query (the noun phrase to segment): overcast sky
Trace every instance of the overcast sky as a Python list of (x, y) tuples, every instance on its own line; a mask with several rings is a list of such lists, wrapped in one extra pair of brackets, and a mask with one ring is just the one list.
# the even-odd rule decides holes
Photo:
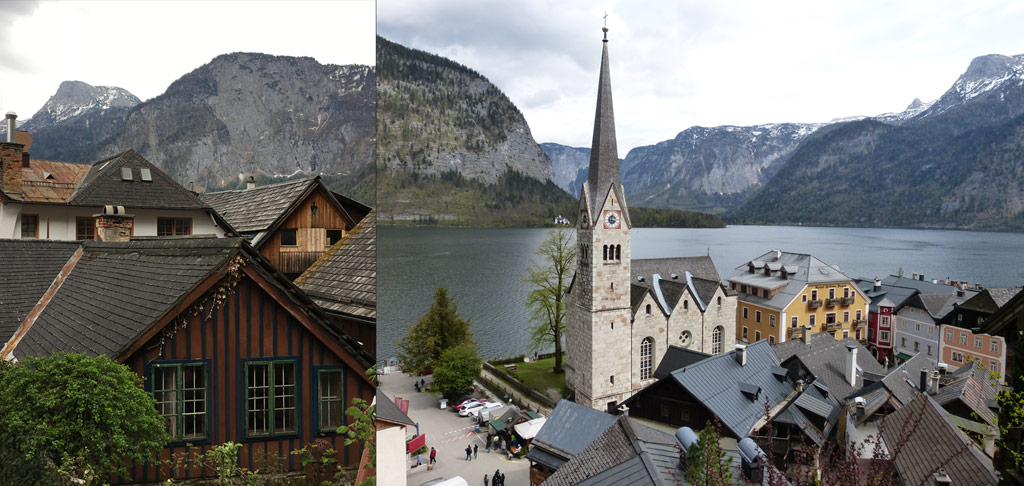
[(313, 57), (322, 63), (371, 65), (375, 62), (374, 37), (375, 2), (371, 0), (292, 2), (190, 1), (146, 2), (22, 1), (3, 0), (0, 5), (0, 112), (16, 111), (21, 121), (30, 118), (65, 80), (79, 80), (95, 86), (117, 86), (128, 90), (144, 101), (162, 94), (173, 81), (222, 54), (238, 51)]
[(930, 102), (949, 88), (977, 55), (993, 54), (1024, 54), (1024, 2), (906, 1), (859, 1), (855, 2), (805, 1), (580, 1), (378, 0), (377, 33), (401, 44), (440, 54), (477, 70), (501, 88), (524, 113), (537, 141), (590, 146), (600, 60), (602, 15), (607, 10), (612, 83), (620, 157), (634, 147), (669, 139), (690, 126), (745, 125), (778, 122), (822, 122), (841, 117), (901, 111), (917, 97)]

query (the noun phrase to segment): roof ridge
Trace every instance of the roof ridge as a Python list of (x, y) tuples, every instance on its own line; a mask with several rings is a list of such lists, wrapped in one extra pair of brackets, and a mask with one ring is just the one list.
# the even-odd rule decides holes
[(203, 192), (204, 196), (219, 194), (235, 193), (259, 191), (270, 188), (275, 188), (281, 186), (292, 184), (307, 183), (311, 183), (321, 176), (317, 175), (316, 176), (304, 178), (287, 180), (259, 186), (257, 186), (251, 189), (245, 188), (208, 192)]

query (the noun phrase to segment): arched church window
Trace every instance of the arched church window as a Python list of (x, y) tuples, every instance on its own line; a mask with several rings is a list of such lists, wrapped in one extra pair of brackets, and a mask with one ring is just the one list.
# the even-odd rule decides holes
[(723, 347), (723, 334), (724, 330), (722, 326), (716, 326), (712, 333), (712, 354), (715, 355), (722, 353)]
[(604, 245), (603, 248), (603, 261), (607, 261), (608, 259), (608, 249), (609, 251), (608, 245)]
[(616, 245), (615, 248), (615, 258), (613, 258), (617, 261), (621, 260), (621, 245)]
[(652, 337), (647, 337), (642, 340), (640, 348), (640, 380), (646, 380), (651, 378), (652, 374), (653, 353), (654, 341)]
[(650, 315), (652, 310), (652, 308), (650, 304), (647, 304), (646, 307), (646, 314)]
[(721, 296), (717, 297), (717, 305), (720, 306), (721, 306), (722, 300)]
[(683, 308), (684, 310), (688, 310), (688, 300), (684, 300), (683, 303)]

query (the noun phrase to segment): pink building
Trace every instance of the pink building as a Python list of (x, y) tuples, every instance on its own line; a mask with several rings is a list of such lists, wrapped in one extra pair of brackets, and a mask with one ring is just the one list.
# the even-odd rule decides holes
[(998, 373), (1002, 382), (1005, 373), (1006, 361), (1006, 344), (1003, 337), (990, 335), (964, 328), (943, 324), (940, 328), (939, 356), (940, 362), (946, 363), (951, 370), (960, 368), (970, 361), (979, 361), (983, 368), (989, 371)]

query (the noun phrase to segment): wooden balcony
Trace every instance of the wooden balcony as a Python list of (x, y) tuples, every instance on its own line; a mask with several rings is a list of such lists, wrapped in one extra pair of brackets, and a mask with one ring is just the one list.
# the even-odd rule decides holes
[(857, 320), (852, 321), (852, 327), (865, 326), (866, 326), (868, 320), (864, 319), (859, 319)]
[(823, 305), (823, 301), (819, 299), (817, 300), (812, 300), (808, 301), (808, 307), (811, 309), (815, 309), (819, 308)]
[(839, 322), (834, 322), (832, 323), (825, 323), (823, 329), (824, 331), (828, 332), (832, 332), (843, 329), (843, 324)]
[(835, 298), (831, 299), (826, 299), (824, 304), (828, 307), (834, 307), (839, 305), (841, 299)]
[(847, 306), (851, 305), (855, 303), (855, 297), (845, 297), (841, 299), (841, 305), (846, 306)]

